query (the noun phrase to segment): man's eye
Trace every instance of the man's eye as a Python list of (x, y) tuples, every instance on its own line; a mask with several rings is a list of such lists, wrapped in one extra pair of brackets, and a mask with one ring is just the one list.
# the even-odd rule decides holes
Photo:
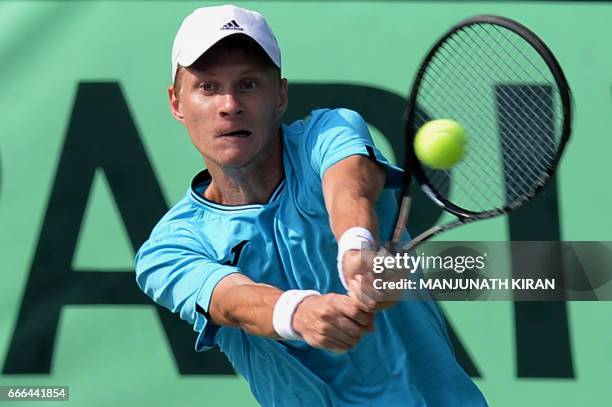
[(215, 90), (215, 88), (214, 84), (210, 83), (206, 82), (208, 83), (201, 83), (200, 86), (201, 89), (207, 92), (211, 92)]
[(257, 85), (256, 81), (252, 80), (247, 80), (249, 81), (244, 81), (241, 86), (243, 90), (252, 90), (256, 88), (257, 86)]

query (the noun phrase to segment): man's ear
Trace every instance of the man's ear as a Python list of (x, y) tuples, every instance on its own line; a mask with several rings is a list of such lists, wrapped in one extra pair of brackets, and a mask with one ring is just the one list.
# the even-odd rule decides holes
[(279, 121), (286, 110), (288, 106), (288, 82), (286, 78), (282, 78), (280, 81), (279, 94), (279, 102), (277, 106), (277, 120)]
[(173, 86), (169, 86), (168, 89), (169, 105), (172, 116), (177, 120), (183, 124), (184, 124), (184, 117), (182, 111), (182, 107), (178, 97), (175, 93)]

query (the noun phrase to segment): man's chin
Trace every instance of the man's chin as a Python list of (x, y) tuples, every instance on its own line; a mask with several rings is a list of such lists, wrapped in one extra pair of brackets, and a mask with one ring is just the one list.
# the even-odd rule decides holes
[(252, 155), (237, 154), (239, 155), (224, 156), (221, 160), (217, 161), (218, 166), (222, 170), (237, 170), (246, 169), (251, 166), (254, 160)]
[(215, 163), (220, 170), (236, 171), (239, 170), (243, 172), (251, 170), (253, 171), (257, 171), (262, 168), (262, 165), (267, 167), (270, 161), (270, 156), (267, 154), (262, 154), (261, 150), (254, 148), (229, 148), (223, 150), (221, 154), (219, 154), (215, 157), (209, 157), (209, 159)]

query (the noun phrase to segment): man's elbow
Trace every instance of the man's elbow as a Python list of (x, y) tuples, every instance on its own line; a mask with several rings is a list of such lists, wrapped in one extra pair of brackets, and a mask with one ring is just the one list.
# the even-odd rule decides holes
[(135, 263), (134, 267), (135, 273), (135, 279), (138, 286), (141, 290), (146, 293), (146, 286), (147, 276), (146, 267), (144, 267), (140, 250), (135, 257)]
[(174, 310), (162, 301), (164, 296), (164, 285), (157, 282), (156, 284), (156, 279), (159, 280), (156, 276), (156, 267), (147, 262), (145, 256), (144, 258), (139, 251), (135, 259), (135, 279), (137, 284), (141, 291), (154, 301), (156, 303), (171, 309), (174, 313)]

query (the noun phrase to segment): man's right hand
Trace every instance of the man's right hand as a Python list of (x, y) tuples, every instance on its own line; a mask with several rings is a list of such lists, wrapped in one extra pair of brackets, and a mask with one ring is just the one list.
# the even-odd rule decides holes
[(293, 329), (310, 345), (317, 348), (323, 348), (331, 350), (347, 350), (353, 348), (367, 331), (374, 331), (374, 313), (365, 311), (364, 307), (356, 300), (346, 295), (334, 294), (326, 294), (324, 295), (307, 297), (299, 304), (293, 316)]
[(392, 269), (386, 269), (384, 274), (374, 274), (372, 266), (374, 258), (378, 256), (382, 257), (391, 256), (386, 250), (381, 249), (376, 252), (368, 250), (350, 250), (344, 256), (344, 276), (348, 286), (349, 295), (361, 303), (365, 310), (373, 312), (382, 310), (391, 307), (397, 303), (401, 298), (403, 291), (398, 289), (390, 290), (375, 289), (374, 281), (379, 278), (385, 281), (399, 281), (407, 277), (406, 273)]

